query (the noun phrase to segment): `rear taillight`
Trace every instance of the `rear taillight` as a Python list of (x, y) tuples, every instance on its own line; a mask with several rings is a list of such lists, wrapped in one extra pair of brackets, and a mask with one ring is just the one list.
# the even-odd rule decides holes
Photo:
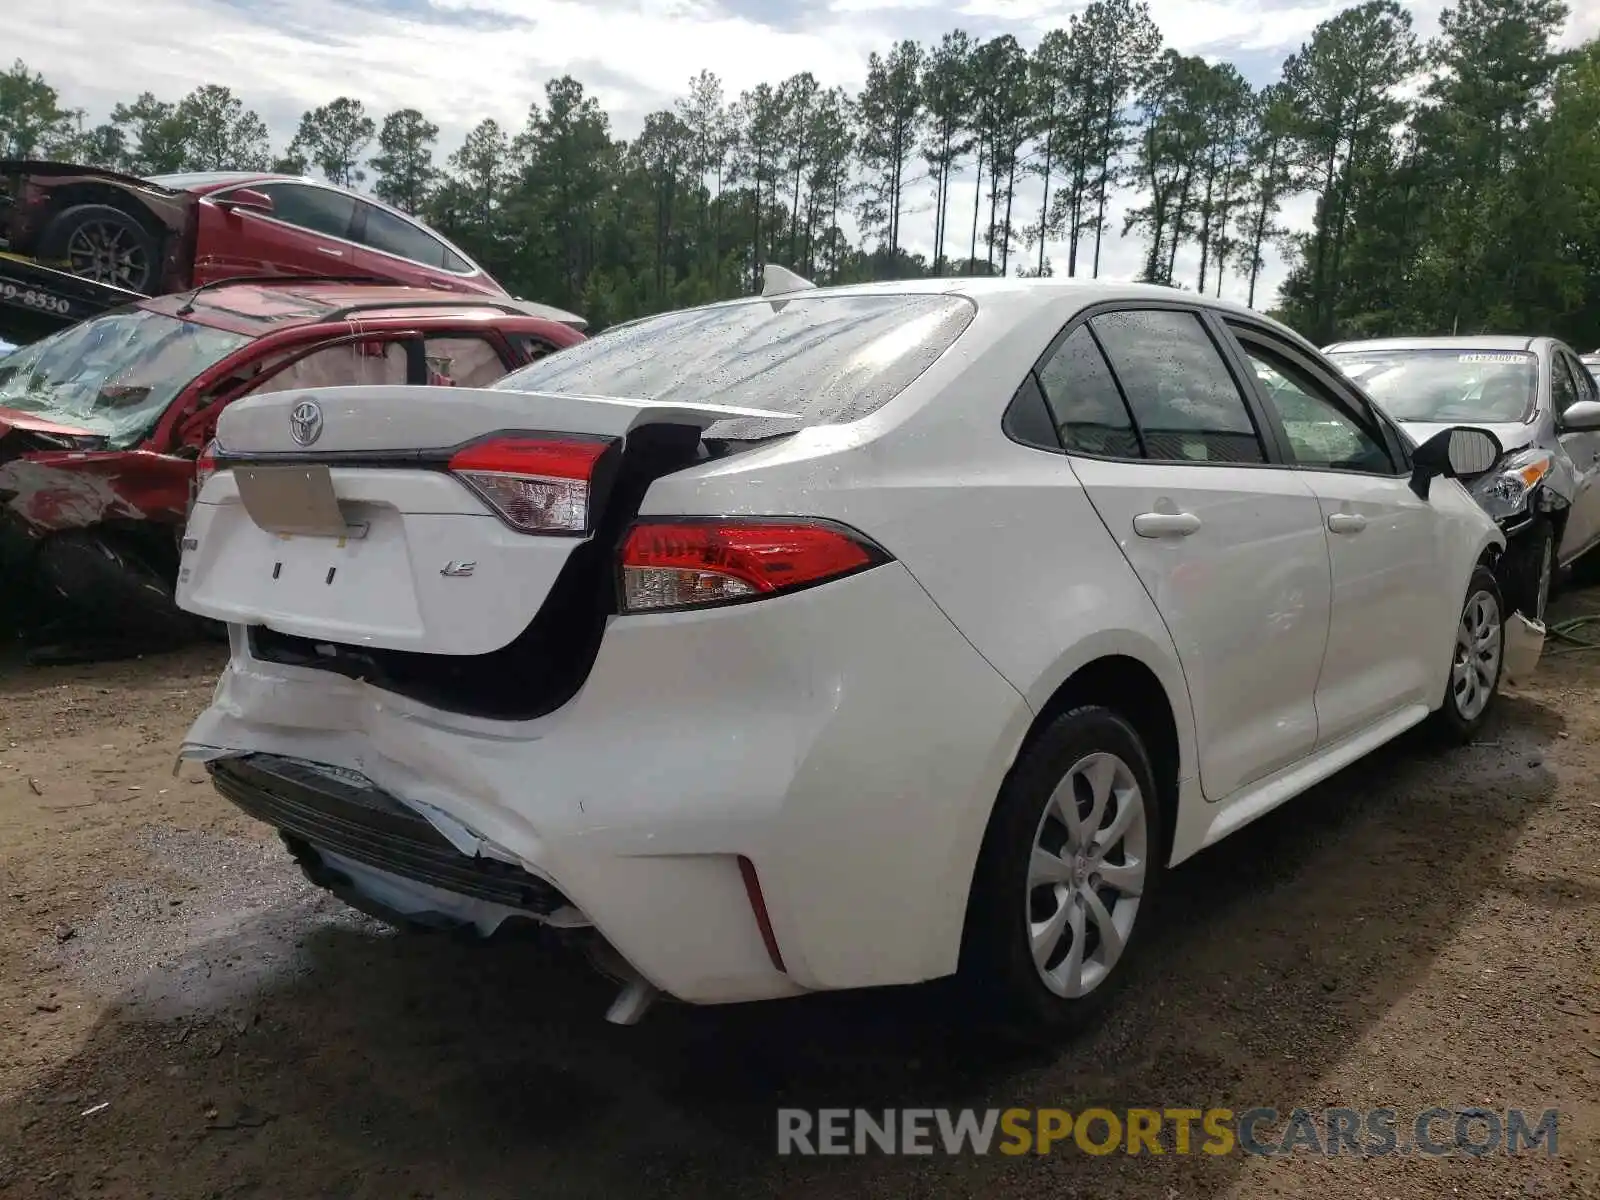
[(213, 438), (205, 447), (196, 462), (195, 475), (195, 494), (197, 498), (206, 483), (218, 470), (217, 452), (219, 443)]
[(629, 530), (621, 555), (621, 611), (626, 612), (664, 611), (741, 602), (784, 593), (839, 578), (888, 561), (886, 552), (849, 529), (824, 520), (725, 519), (678, 521), (642, 521)]
[(552, 439), (525, 437), (498, 437), (467, 447), (453, 456), (448, 468), (481, 498), (506, 524), (523, 533), (582, 534), (589, 531), (594, 477), (598, 463), (612, 443), (606, 440)]

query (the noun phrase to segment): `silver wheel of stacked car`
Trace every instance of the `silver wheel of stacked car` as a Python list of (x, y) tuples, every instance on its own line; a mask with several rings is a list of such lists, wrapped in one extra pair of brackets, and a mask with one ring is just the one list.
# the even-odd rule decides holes
[(110, 205), (90, 204), (67, 209), (52, 220), (41, 240), (44, 257), (64, 262), (67, 270), (81, 277), (140, 293), (152, 290), (158, 278), (157, 262), (159, 251), (157, 240), (134, 216)]

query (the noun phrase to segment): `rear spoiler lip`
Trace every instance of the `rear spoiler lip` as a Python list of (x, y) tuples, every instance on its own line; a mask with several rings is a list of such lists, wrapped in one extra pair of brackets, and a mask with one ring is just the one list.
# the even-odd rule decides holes
[(585, 318), (557, 307), (519, 297), (510, 297), (508, 301), (498, 301), (508, 306), (512, 306), (525, 315), (541, 318), (567, 326), (579, 332), (586, 330), (590, 324)]
[[(500, 421), (517, 419), (508, 409), (508, 399), (527, 411), (517, 431), (539, 430), (546, 436), (623, 438), (646, 425), (678, 425), (703, 430), (724, 420), (751, 419), (792, 423), (798, 431), (804, 420), (798, 414), (718, 404), (700, 404), (562, 393), (415, 385), (346, 385), (263, 394), (234, 402), (221, 413), (215, 435), (219, 452), (235, 458), (242, 453), (284, 462), (289, 454), (323, 461), (340, 455), (364, 457), (376, 454), (402, 457), (437, 453), (439, 444), (419, 446), (416, 442), (384, 446), (384, 428), (365, 418), (367, 406), (437, 404), (441, 412), (470, 412), (476, 404), (502, 410), (489, 416), (503, 433), (511, 430)], [(249, 429), (258, 433), (267, 421), (284, 432), (270, 439), (279, 446), (288, 433), (288, 411), (309, 400), (323, 409), (326, 430), (345, 424), (369, 435), (342, 449), (249, 449), (252, 438), (237, 436)], [(489, 427), (457, 444), (478, 440), (494, 431)]]

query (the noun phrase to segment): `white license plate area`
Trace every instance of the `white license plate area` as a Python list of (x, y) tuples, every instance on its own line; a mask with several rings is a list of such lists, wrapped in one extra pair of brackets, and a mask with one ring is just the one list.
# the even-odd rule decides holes
[(204, 578), (196, 580), (196, 593), (211, 606), (235, 614), (241, 621), (265, 623), (289, 633), (355, 642), (373, 640), (408, 642), (421, 638), (425, 625), (418, 602), (404, 515), (392, 509), (361, 506), (360, 536), (269, 532), (241, 505), (228, 505), (217, 514), (217, 524), (232, 527), (213, 530), (208, 542), (215, 556), (204, 565)]
[(240, 501), (252, 521), (263, 531), (271, 534), (343, 540), (360, 536), (366, 531), (349, 519), (337, 496), (329, 467), (325, 465), (243, 467), (235, 469), (235, 481)]

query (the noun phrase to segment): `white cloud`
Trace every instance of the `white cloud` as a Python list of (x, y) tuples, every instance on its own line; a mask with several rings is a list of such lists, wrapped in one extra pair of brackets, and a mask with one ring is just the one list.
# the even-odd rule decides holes
[[(30, 7), (26, 20), (8, 23), (6, 57), (18, 56), (60, 88), (65, 102), (101, 120), (114, 104), (147, 90), (174, 100), (202, 82), (224, 83), (264, 116), (279, 145), (287, 141), (301, 112), (343, 94), (358, 97), (374, 115), (405, 106), (418, 107), (439, 125), (446, 152), (484, 116), (516, 130), (549, 79), (568, 72), (580, 79), (611, 115), (618, 135), (634, 135), (647, 112), (671, 103), (694, 73), (705, 67), (720, 74), (730, 94), (808, 68), (824, 86), (859, 87), (868, 53), (904, 36), (932, 42), (942, 30), (962, 25), (980, 36), (1010, 30), (1027, 44), (1082, 6), (1085, 0), (700, 0), (138, 0), (55, 0)], [(1267, 72), (1342, 4), (1335, 0), (1152, 0), (1152, 12), (1172, 46), (1212, 58), (1238, 56)], [(1102, 273), (1129, 277), (1140, 265), (1139, 247), (1117, 237), (1125, 200), (1112, 215), (1114, 229), (1103, 256)], [(916, 196), (905, 226), (913, 249), (931, 250), (931, 198)], [(969, 181), (953, 190), (952, 233), (970, 232), (973, 187)], [(1572, 36), (1600, 25), (1600, 8), (1577, 3)], [(1256, 303), (1269, 303), (1283, 271), (1273, 252)], [(1435, 29), (1439, 0), (1414, 3), (1420, 33)], [(1026, 211), (1037, 206), (1036, 193), (1024, 190), (1017, 203)], [(1059, 272), (1065, 267), (1065, 248), (1048, 250)], [(1242, 281), (1224, 291), (1243, 298)]]

